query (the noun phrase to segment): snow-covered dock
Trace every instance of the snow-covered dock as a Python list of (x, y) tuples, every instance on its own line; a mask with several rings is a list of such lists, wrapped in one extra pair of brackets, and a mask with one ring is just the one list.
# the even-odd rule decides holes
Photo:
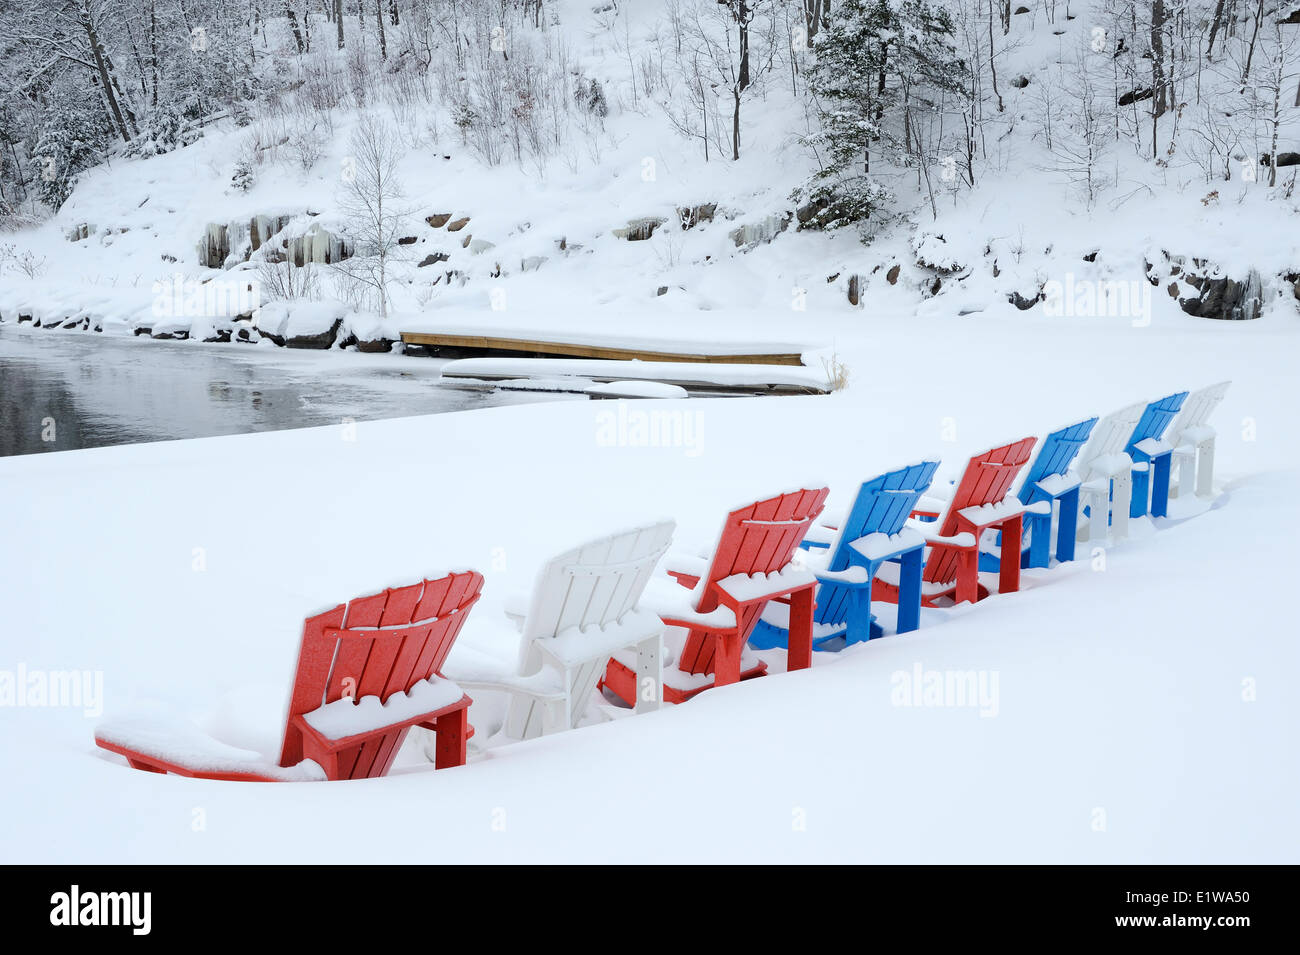
[(533, 356), (608, 360), (791, 366), (801, 366), (803, 347), (787, 343), (716, 343), (673, 341), (594, 335), (571, 336), (562, 340), (528, 333), (472, 334), (457, 331), (426, 330), (400, 332), (403, 345), (417, 345), (436, 350), (449, 349), (486, 353), (501, 352)]
[(510, 382), (514, 387), (588, 392), (592, 385), (616, 382), (659, 383), (678, 386), (694, 392), (721, 392), (745, 394), (826, 394), (831, 390), (827, 373), (821, 369), (747, 363), (736, 364), (578, 359), (500, 358), (469, 358), (448, 362), (442, 369), (443, 379), (488, 382)]

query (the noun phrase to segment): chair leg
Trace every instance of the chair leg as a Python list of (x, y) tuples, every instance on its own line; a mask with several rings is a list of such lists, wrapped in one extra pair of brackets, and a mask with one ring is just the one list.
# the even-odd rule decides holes
[(1146, 515), (1148, 511), (1148, 503), (1151, 487), (1151, 474), (1152, 462), (1147, 461), (1145, 470), (1132, 469), (1131, 474), (1131, 492), (1129, 505), (1125, 512), (1132, 518), (1138, 518)]
[(637, 646), (637, 664), (638, 688), (635, 712), (639, 713), (656, 710), (660, 707), (662, 696), (662, 631), (640, 642)]
[(1133, 493), (1133, 479), (1131, 471), (1125, 469), (1113, 479), (1114, 497), (1112, 508), (1111, 534), (1116, 541), (1126, 539), (1128, 535), (1128, 524), (1130, 513), (1130, 505)]
[(1167, 517), (1171, 474), (1172, 454), (1162, 454), (1153, 462), (1154, 472), (1152, 480), (1151, 499), (1151, 514), (1155, 517)]
[(847, 597), (848, 607), (845, 623), (846, 627), (844, 637), (845, 645), (869, 640), (871, 636), (870, 583), (865, 587), (852, 589)]
[(1020, 549), (1022, 537), (1022, 515), (1017, 515), (1006, 520), (1002, 525), (1002, 540), (1001, 563), (999, 575), (999, 593), (1009, 593), (1018, 591), (1020, 578)]
[(1105, 540), (1109, 532), (1109, 512), (1110, 504), (1107, 492), (1089, 492), (1090, 522), (1087, 540)]
[(814, 603), (814, 588), (806, 587), (791, 594), (789, 600), (790, 613), (789, 618), (787, 672), (811, 667)]
[[(962, 549), (958, 557), (955, 596), (955, 603), (969, 602), (973, 604), (978, 601), (978, 548)], [(1015, 564), (1018, 575), (1019, 561), (1015, 560)]]
[(1196, 469), (1196, 495), (1209, 498), (1213, 493), (1213, 473), (1215, 449), (1215, 439), (1211, 438), (1197, 446)]
[(463, 707), (437, 718), (435, 732), (435, 767), (439, 769), (464, 765), (467, 751), (468, 707)]
[(1173, 456), (1177, 474), (1176, 483), (1172, 479), (1172, 467), (1171, 471), (1171, 496), (1185, 500), (1193, 491), (1196, 469), (1196, 456), (1194, 452), (1190, 455), (1176, 451)]
[[(902, 556), (900, 563), (900, 568), (897, 621), (897, 630), (899, 634), (918, 630), (919, 624), (922, 589), (923, 549), (918, 547)], [(870, 587), (864, 592), (869, 601)]]
[(719, 687), (739, 682), (741, 649), (742, 645), (738, 634), (734, 632), (716, 635), (714, 653), (714, 686)]
[(1080, 493), (1077, 487), (1062, 495), (1059, 501), (1059, 519), (1056, 543), (1056, 559), (1060, 562), (1073, 561), (1075, 553), (1076, 529)]
[[(1051, 515), (1029, 514), (1027, 523), (1030, 541), (1029, 549), (1020, 562), (1022, 567), (1043, 568), (1050, 566), (1050, 549), (1053, 520)], [(1004, 529), (1004, 539), (1007, 534)]]

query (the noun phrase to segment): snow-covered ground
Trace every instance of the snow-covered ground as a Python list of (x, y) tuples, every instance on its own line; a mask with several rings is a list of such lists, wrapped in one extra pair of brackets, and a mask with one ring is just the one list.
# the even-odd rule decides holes
[[(1300, 862), (1298, 650), (1291, 591), (1300, 529), (1300, 422), (1295, 414), (1300, 248), (1293, 166), (1266, 185), (1264, 113), (1244, 113), (1235, 63), (1247, 33), (1225, 39), (1213, 71), (1179, 54), (1178, 107), (1156, 123), (1112, 110), (1123, 60), (1093, 45), (1106, 3), (1020, 13), (995, 43), (1002, 109), (981, 79), (973, 182), (952, 162), (962, 111), (942, 114), (933, 170), (880, 151), (871, 164), (897, 198), (868, 222), (875, 233), (800, 231), (794, 192), (814, 171), (805, 55), (784, 60), (746, 95), (741, 158), (704, 152), (680, 119), (695, 94), (671, 56), (666, 5), (555, 0), (540, 28), (511, 20), (511, 55), (560, 90), (553, 150), (490, 162), (453, 121), (467, 88), (499, 81), (472, 64), (455, 76), (439, 39), (420, 94), (358, 44), (296, 56), (283, 28), (258, 41), (268, 87), (249, 126), (223, 118), (181, 150), (90, 167), (57, 214), (0, 242), (0, 322), (33, 345), (82, 376), (98, 410), (119, 419), (123, 386), (85, 351), (89, 342), (146, 358), (151, 348), (244, 350), (247, 363), (313, 382), (330, 427), (0, 459), (0, 752), (3, 861), (869, 861)], [(470, 715), (481, 731), (467, 766), (435, 773), (411, 740), (389, 778), (346, 783), (232, 784), (134, 772), (92, 743), (98, 719), (142, 714), (189, 721), (234, 746), (274, 754), (304, 616), (354, 596), (455, 568), (478, 568), (488, 580), (459, 645), (510, 660), (517, 640), (501, 610), (547, 558), (583, 540), (667, 516), (677, 522), (676, 550), (707, 551), (727, 509), (797, 485), (831, 487), (831, 510), (845, 506), (862, 480), (929, 454), (942, 456), (941, 482), (955, 477), (970, 454), (1127, 405), (1229, 379), (1235, 382), (1216, 414), (1218, 497), (1202, 509), (1178, 500), (1173, 519), (1135, 521), (1131, 539), (1062, 567), (1025, 572), (1022, 591), (968, 607), (924, 611), (920, 631), (814, 657), (813, 669), (788, 676), (776, 651), (768, 675), (646, 716), (612, 718), (534, 742), (486, 746), (501, 703), (484, 694)], [(733, 351), (802, 351), (807, 374), (837, 387), (830, 396), (688, 399), (642, 384), (628, 403), (582, 398), (370, 422), (340, 382), (354, 372), (388, 380), (403, 358), (339, 353), (348, 341), (388, 343), (406, 329)], [(255, 316), (262, 344), (200, 344), (246, 305), (238, 295), (280, 272), (242, 261), (239, 230), (256, 217), (284, 218), (286, 244), (316, 226), (342, 234), (353, 131), (366, 116), (393, 124), (404, 150), (396, 171), (405, 191), (388, 317), (381, 318), (322, 265), (316, 300), (274, 301)], [(1183, 313), (1189, 277), (1261, 283), (1260, 319), (1217, 322)], [(199, 363), (148, 388), (149, 417), (198, 403), (211, 382)], [(92, 700), (49, 707), (6, 685), (62, 673), (86, 674)], [(1091, 70), (1107, 109), (1086, 170), (1077, 159), (1081, 77)], [(915, 683), (969, 674), (980, 691), (972, 706), (929, 705)], [(1276, 122), (1277, 151), (1294, 150), (1300, 119), (1288, 75)], [(332, 331), (334, 349), (299, 359), (269, 342)], [(198, 243), (226, 226), (233, 240), (225, 269), (202, 265)], [(313, 106), (304, 80), (374, 84)], [(568, 102), (597, 80), (610, 110), (599, 122)], [(979, 10), (965, 4), (964, 39), (984, 44)], [(954, 170), (929, 198), (921, 171)], [(1179, 18), (1179, 50), (1192, 50), (1193, 24)], [(144, 328), (189, 342), (133, 340)], [(421, 382), (374, 386), (398, 397)]]
[[(664, 515), (678, 520), (677, 548), (707, 549), (726, 507), (803, 482), (828, 482), (841, 506), (862, 479), (925, 453), (941, 453), (948, 478), (972, 451), (1138, 400), (1231, 377), (1236, 382), (1215, 416), (1221, 496), (1207, 513), (1159, 528), (1138, 521), (1131, 541), (1063, 568), (1026, 572), (1023, 592), (957, 610), (925, 611), (921, 631), (815, 657), (813, 671), (786, 675), (778, 653), (769, 677), (705, 694), (683, 706), (487, 751), (462, 768), (434, 773), (410, 742), (390, 778), (352, 783), (260, 785), (197, 781), (133, 771), (92, 744), (95, 719), (80, 708), (0, 707), (0, 761), (14, 773), (0, 807), (14, 825), (0, 852), (7, 861), (312, 860), (416, 861), (635, 860), (1296, 861), (1300, 840), (1293, 802), (1300, 705), (1290, 684), (1300, 663), (1289, 600), (1300, 514), (1300, 431), (1293, 413), (1295, 322), (1274, 317), (1232, 326), (1171, 316), (1142, 329), (1120, 321), (1034, 320), (1012, 310), (1002, 319), (880, 314), (842, 355), (852, 371), (848, 390), (826, 397), (632, 402), (631, 414), (690, 416), (691, 441), (672, 447), (627, 446), (601, 438), (611, 402), (544, 404), (357, 424), (353, 441), (339, 427), (1, 459), (0, 668), (102, 672), (104, 716), (165, 708), (242, 747), (274, 752), (303, 616), (327, 604), (444, 568), (477, 567), (488, 580), (461, 642), (508, 653), (502, 606), (548, 556), (584, 538)], [(919, 672), (977, 672), (988, 693), (978, 707), (900, 706), (900, 684)], [(363, 822), (339, 848), (339, 819)]]

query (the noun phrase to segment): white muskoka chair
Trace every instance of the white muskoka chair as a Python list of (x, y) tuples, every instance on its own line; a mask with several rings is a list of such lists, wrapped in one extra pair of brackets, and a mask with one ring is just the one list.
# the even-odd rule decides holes
[(1109, 534), (1117, 541), (1127, 537), (1133, 484), (1132, 475), (1133, 460), (1124, 450), (1149, 403), (1142, 401), (1118, 410), (1101, 419), (1093, 430), (1090, 440), (1079, 456), (1077, 471), (1081, 478), (1081, 506), (1090, 509), (1088, 522), (1080, 527), (1077, 539), (1081, 541), (1105, 539)]
[(517, 666), (512, 669), (480, 654), (462, 653), (444, 666), (445, 675), (467, 690), (482, 689), (506, 692), (510, 698), (503, 732), (512, 739), (528, 739), (578, 726), (612, 653), (627, 648), (636, 651), (639, 692), (635, 711), (657, 710), (662, 697), (663, 635), (666, 628), (656, 613), (637, 607), (643, 591), (670, 542), (676, 524), (667, 520), (602, 537), (556, 556), (540, 570), (527, 607), (507, 607), (507, 613), (522, 631)]
[(1193, 392), (1185, 401), (1179, 414), (1169, 429), (1168, 440), (1173, 447), (1173, 468), (1177, 471), (1176, 480), (1171, 480), (1170, 497), (1185, 497), (1194, 492), (1196, 496), (1209, 497), (1213, 495), (1213, 473), (1216, 431), (1207, 423), (1210, 415), (1223, 399), (1232, 382), (1224, 381)]

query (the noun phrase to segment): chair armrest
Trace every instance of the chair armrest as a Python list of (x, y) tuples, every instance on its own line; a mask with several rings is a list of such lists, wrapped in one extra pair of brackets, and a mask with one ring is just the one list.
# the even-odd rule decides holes
[(851, 566), (842, 571), (812, 571), (818, 582), (834, 583), (851, 588), (867, 586), (872, 583), (872, 579), (868, 574), (866, 568), (859, 566)]
[(963, 532), (950, 536), (945, 536), (938, 533), (936, 529), (930, 529), (925, 522), (909, 519), (908, 526), (923, 536), (928, 544), (970, 549), (976, 547), (976, 538), (971, 532)]
[(531, 600), (531, 593), (527, 591), (516, 591), (509, 594), (505, 599), (503, 608), (505, 616), (511, 621), (517, 630), (522, 631)]
[(708, 572), (709, 564), (708, 559), (678, 552), (666, 555), (663, 564), (666, 573), (681, 585), (687, 588), (694, 588), (702, 577)]
[(800, 545), (803, 549), (820, 548), (829, 548), (835, 541), (838, 534), (838, 528), (814, 522), (806, 534)]
[(670, 613), (661, 614), (661, 620), (667, 626), (675, 626), (715, 633), (731, 631), (737, 627), (736, 615), (731, 609), (721, 605), (711, 611), (703, 613), (692, 610), (679, 608)]

